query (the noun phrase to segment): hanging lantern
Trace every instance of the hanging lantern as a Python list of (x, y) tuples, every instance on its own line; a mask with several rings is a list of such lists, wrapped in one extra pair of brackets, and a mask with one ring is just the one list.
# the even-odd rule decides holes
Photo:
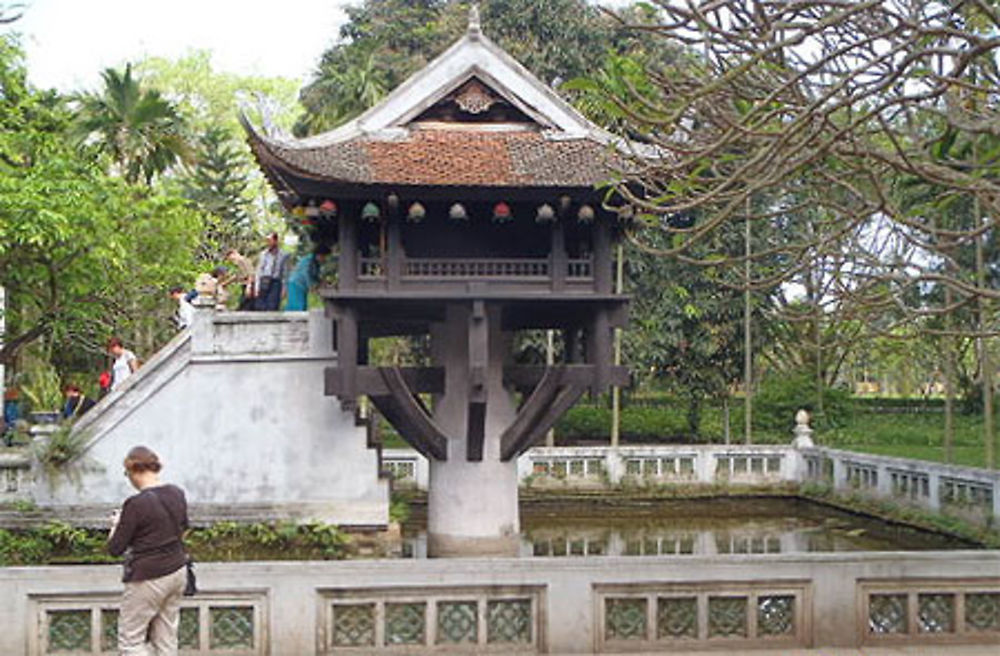
[(305, 209), (305, 216), (311, 218), (309, 219), (314, 219), (320, 215), (320, 209), (316, 205), (314, 200), (310, 200), (308, 204)]
[(582, 205), (577, 214), (578, 220), (582, 223), (589, 223), (593, 221), (595, 217), (595, 213), (593, 208), (588, 205)]
[(464, 206), (460, 203), (455, 202), (449, 209), (449, 217), (453, 220), (468, 220), (468, 214)]
[(568, 195), (563, 195), (559, 197), (559, 206), (560, 212), (567, 212), (572, 204), (572, 198)]
[(305, 216), (305, 209), (302, 205), (298, 205), (293, 207), (291, 211), (292, 215), (297, 217), (301, 217)]
[(495, 222), (502, 223), (510, 221), (512, 218), (512, 212), (510, 207), (507, 203), (500, 201), (493, 207), (493, 219)]
[(322, 202), (319, 207), (321, 215), (328, 216), (336, 216), (338, 208), (336, 204), (333, 200), (327, 199)]
[(380, 208), (376, 203), (369, 201), (363, 206), (361, 214), (362, 219), (366, 221), (373, 222), (378, 221), (381, 215)]
[(410, 205), (407, 214), (407, 220), (411, 222), (417, 223), (423, 220), (426, 215), (426, 209), (420, 202), (415, 202)]
[(555, 211), (553, 207), (547, 203), (537, 207), (536, 218), (536, 222), (541, 223), (552, 222), (555, 218)]
[(386, 199), (386, 203), (388, 208), (393, 211), (397, 210), (399, 206), (399, 199), (398, 195), (394, 193), (390, 193)]

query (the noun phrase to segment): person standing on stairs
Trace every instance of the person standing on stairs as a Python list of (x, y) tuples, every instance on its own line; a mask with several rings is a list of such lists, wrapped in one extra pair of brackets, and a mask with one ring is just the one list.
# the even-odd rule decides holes
[(111, 372), (111, 380), (110, 391), (114, 391), (120, 387), (139, 367), (139, 360), (133, 352), (124, 348), (122, 340), (117, 337), (112, 337), (108, 343), (108, 352), (114, 359)]

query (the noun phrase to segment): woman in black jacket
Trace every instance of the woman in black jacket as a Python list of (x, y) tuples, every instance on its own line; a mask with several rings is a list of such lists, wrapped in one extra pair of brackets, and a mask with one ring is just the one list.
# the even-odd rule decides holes
[(175, 656), (178, 650), (177, 639), (180, 600), (186, 584), (186, 555), (181, 538), (188, 526), (187, 507), (184, 492), (177, 486), (161, 483), (159, 479), (161, 464), (154, 451), (139, 445), (130, 450), (124, 461), (125, 474), (138, 493), (126, 499), (120, 512), (115, 514), (107, 548), (113, 556), (126, 554), (123, 581), (125, 586), (118, 623), (119, 653), (123, 655), (152, 654), (159, 656)]

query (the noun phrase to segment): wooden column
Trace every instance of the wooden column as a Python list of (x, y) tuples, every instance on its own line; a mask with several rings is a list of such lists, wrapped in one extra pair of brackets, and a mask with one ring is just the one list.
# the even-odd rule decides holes
[(338, 351), (338, 367), (341, 379), (340, 388), (341, 407), (345, 410), (352, 411), (356, 408), (358, 392), (357, 383), (357, 374), (359, 351), (359, 344), (358, 323), (355, 309), (351, 307), (340, 307), (338, 312), (337, 327)]
[(609, 315), (607, 308), (602, 307), (597, 310), (586, 332), (587, 361), (594, 366), (594, 375), (591, 385), (591, 395), (598, 395), (610, 385), (612, 358), (612, 338)]
[(345, 291), (354, 291), (357, 287), (358, 265), (358, 247), (357, 220), (346, 215), (346, 213), (340, 216), (338, 223), (338, 241), (340, 245), (340, 256), (338, 262), (338, 288)]
[(561, 217), (553, 221), (551, 230), (550, 269), (551, 287), (553, 291), (560, 291), (565, 290), (568, 260), (565, 244), (565, 232)]
[(602, 211), (595, 219), (592, 227), (595, 289), (596, 293), (609, 294), (613, 292), (613, 273), (611, 227), (608, 219)]
[(389, 290), (397, 290), (399, 287), (403, 269), (404, 254), (401, 236), (401, 220), (398, 208), (389, 212), (387, 219), (387, 251), (386, 255), (387, 283)]

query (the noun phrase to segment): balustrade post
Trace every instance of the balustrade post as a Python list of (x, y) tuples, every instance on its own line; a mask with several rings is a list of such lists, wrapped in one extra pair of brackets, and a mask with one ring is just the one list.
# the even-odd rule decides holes
[[(940, 491), (940, 473), (931, 468), (928, 472), (928, 497), (927, 502), (930, 510), (940, 512), (941, 508)], [(994, 504), (996, 507), (997, 495), (994, 489)], [(994, 516), (996, 516), (996, 510), (994, 510)]]

